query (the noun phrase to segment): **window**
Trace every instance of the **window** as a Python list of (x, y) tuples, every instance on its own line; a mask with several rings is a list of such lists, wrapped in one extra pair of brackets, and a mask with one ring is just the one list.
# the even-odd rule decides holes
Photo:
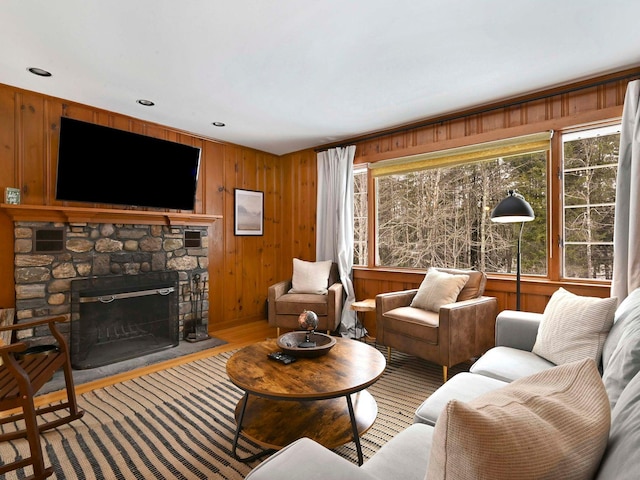
[(353, 170), (354, 185), (354, 265), (366, 266), (368, 257), (368, 222), (367, 189), (367, 171), (366, 167), (358, 167)]
[(488, 272), (515, 272), (516, 260), (516, 243), (519, 226), (491, 223), (490, 212), (507, 194), (509, 190), (515, 190), (526, 198), (536, 212), (536, 219), (525, 226), (522, 245), (522, 272), (530, 274), (547, 274), (546, 232), (547, 150), (534, 152), (467, 162), (459, 165), (439, 167), (404, 173), (378, 176), (376, 180), (377, 264), (381, 266), (421, 268), (434, 267), (476, 268)]
[(563, 276), (571, 278), (610, 280), (612, 276), (613, 258), (613, 239), (616, 181), (620, 133), (620, 125), (595, 129), (563, 135), (563, 187), (564, 191), (563, 226)]

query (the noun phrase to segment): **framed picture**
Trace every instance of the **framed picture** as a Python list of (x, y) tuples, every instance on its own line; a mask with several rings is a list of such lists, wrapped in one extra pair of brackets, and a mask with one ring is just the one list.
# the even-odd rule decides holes
[(253, 235), (258, 236), (263, 235), (263, 223), (264, 193), (259, 191), (235, 189), (234, 230), (235, 235)]

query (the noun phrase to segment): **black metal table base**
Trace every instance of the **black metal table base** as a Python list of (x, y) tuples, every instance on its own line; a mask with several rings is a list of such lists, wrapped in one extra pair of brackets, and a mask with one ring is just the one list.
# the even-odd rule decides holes
[[(232, 454), (235, 459), (244, 463), (250, 463), (274, 452), (274, 449), (266, 449), (253, 455), (246, 457), (240, 457), (237, 453), (237, 446), (248, 401), (249, 394), (245, 393), (242, 400), (242, 404), (235, 434), (232, 447)], [(357, 426), (351, 395), (346, 395), (347, 405), (352, 428), (353, 440), (355, 444), (358, 458), (358, 465), (363, 465), (363, 454), (359, 436)]]

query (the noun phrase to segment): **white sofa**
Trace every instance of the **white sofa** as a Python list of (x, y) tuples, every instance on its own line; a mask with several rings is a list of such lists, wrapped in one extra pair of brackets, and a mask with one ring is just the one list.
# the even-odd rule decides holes
[[(498, 317), (496, 325), (496, 345), (477, 361), (468, 372), (456, 375), (429, 397), (415, 412), (415, 423), (398, 434), (365, 463), (359, 467), (309, 439), (300, 439), (275, 454), (254, 469), (246, 478), (251, 480), (274, 479), (388, 479), (419, 480), (445, 477), (426, 475), (435, 445), (434, 432), (445, 429), (443, 417), (447, 411), (446, 422), (451, 421), (450, 409), (479, 402), (488, 396), (494, 396), (534, 379), (569, 367), (560, 367), (532, 352), (543, 315), (521, 312), (504, 311)], [(598, 423), (603, 441), (590, 452), (597, 460), (590, 467), (592, 474), (585, 476), (600, 479), (640, 479), (640, 366), (640, 288), (619, 305), (615, 313), (615, 322), (603, 343), (600, 368), (603, 376), (599, 376), (593, 361), (597, 385), (583, 395), (573, 395), (582, 398), (583, 415), (594, 414), (602, 418)], [(487, 445), (480, 441), (476, 447), (459, 452), (461, 460), (479, 456), (490, 457), (492, 436)], [(596, 435), (596, 427), (587, 427), (587, 435), (569, 431), (568, 441), (585, 441)], [(553, 446), (552, 452), (569, 457), (567, 463), (583, 455), (582, 451), (574, 452)], [(527, 441), (530, 436), (514, 425), (511, 434), (517, 440)], [(453, 474), (445, 478), (490, 478), (476, 472), (468, 475)], [(530, 464), (547, 462), (547, 458), (535, 460), (537, 449), (532, 449)], [(512, 472), (511, 478), (526, 478), (525, 470)], [(529, 478), (554, 478), (554, 475), (532, 474)], [(558, 434), (548, 435), (550, 445), (557, 441)], [(607, 407), (596, 411), (596, 404), (602, 405), (602, 394)]]

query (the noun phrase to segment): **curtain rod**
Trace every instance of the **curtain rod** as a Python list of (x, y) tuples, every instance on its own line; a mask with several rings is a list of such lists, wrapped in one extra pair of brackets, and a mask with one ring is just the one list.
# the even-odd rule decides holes
[(558, 90), (506, 103), (478, 109), (479, 110), (470, 110), (465, 113), (456, 113), (436, 119), (428, 120), (414, 124), (400, 127), (382, 132), (373, 133), (344, 143), (332, 144), (328, 146), (315, 148), (314, 151), (319, 152), (325, 151), (331, 148), (340, 148), (386, 136), (402, 133), (421, 128), (460, 119), (465, 117), (487, 113), (492, 111), (524, 104), (560, 95), (563, 95), (594, 87), (629, 79), (640, 79), (640, 72), (636, 72), (597, 81), (580, 86), (567, 87), (563, 90)]

